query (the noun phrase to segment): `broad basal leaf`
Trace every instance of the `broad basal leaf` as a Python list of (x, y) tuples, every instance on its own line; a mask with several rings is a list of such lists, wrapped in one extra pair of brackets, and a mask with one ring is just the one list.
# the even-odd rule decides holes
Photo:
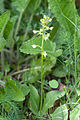
[(35, 11), (39, 6), (41, 2), (41, 0), (30, 0), (28, 7), (28, 11), (31, 13)]
[(4, 32), (4, 38), (7, 39), (9, 38), (10, 34), (12, 31), (14, 27), (15, 23), (17, 19), (17, 18), (18, 17), (15, 16), (11, 17), (6, 26)]
[(53, 120), (68, 120), (68, 110), (66, 106), (67, 105), (62, 105), (56, 109), (53, 113), (52, 115), (51, 113), (52, 119)]
[(63, 91), (51, 91), (46, 94), (46, 98), (44, 99), (43, 112), (44, 114), (47, 113), (48, 109), (54, 106), (54, 102), (59, 99), (65, 95), (65, 92)]
[(50, 38), (49, 36), (50, 40), (53, 40), (55, 37), (60, 26), (58, 22), (56, 22), (53, 27), (55, 28), (51, 30), (53, 31), (50, 32)]
[(8, 21), (10, 16), (10, 12), (8, 11), (4, 13), (0, 16), (0, 35), (2, 35), (5, 27)]
[[(14, 81), (10, 80), (7, 82), (6, 81), (5, 88), (5, 93), (7, 98), (8, 96), (8, 99), (16, 101), (21, 101), (25, 100), (25, 98), (23, 94), (20, 90), (20, 88), (19, 90)], [(5, 99), (6, 99), (6, 98), (5, 97)]]
[(29, 85), (28, 87), (26, 84), (22, 84), (18, 81), (16, 79), (15, 83), (16, 81), (16, 85), (21, 91), (24, 95), (24, 96), (28, 95), (28, 94), (30, 91)]
[(66, 31), (73, 33), (74, 31), (73, 27), (74, 28), (75, 25), (76, 27), (75, 22), (75, 18), (77, 13), (75, 8), (73, 2), (72, 2), (69, 0), (48, 0), (52, 11), (54, 14), (54, 15), (57, 19), (61, 26), (66, 29)]
[[(58, 48), (58, 49), (62, 47), (62, 45), (65, 47), (67, 47), (65, 45), (66, 43), (68, 47), (69, 36), (68, 35), (70, 34), (67, 34), (66, 30), (61, 27), (60, 26), (56, 34), (54, 41), (57, 45), (56, 47)], [(65, 49), (66, 49), (67, 48), (65, 48)]]
[(34, 86), (30, 85), (30, 108), (33, 113), (36, 114), (38, 113), (39, 105), (39, 96), (37, 90)]
[(28, 84), (35, 83), (35, 81), (37, 81), (39, 77), (39, 72), (38, 74), (37, 70), (33, 69), (34, 70), (30, 70), (26, 72), (22, 75), (22, 80)]
[(4, 32), (4, 36), (7, 40), (9, 36), (9, 35), (12, 30), (13, 26), (13, 23), (10, 21), (8, 21), (8, 23), (5, 28)]
[(5, 28), (4, 33), (4, 38), (5, 38), (7, 42), (6, 46), (10, 48), (12, 48), (14, 44), (13, 34), (14, 32), (14, 26), (17, 18), (18, 17), (15, 16), (11, 17), (11, 18), (8, 22)]
[(0, 37), (0, 51), (3, 51), (1, 50), (5, 47), (6, 43), (6, 40), (2, 37)]
[(62, 65), (57, 66), (53, 71), (53, 74), (54, 76), (62, 78), (62, 77), (66, 77), (67, 74), (65, 70), (64, 70)]

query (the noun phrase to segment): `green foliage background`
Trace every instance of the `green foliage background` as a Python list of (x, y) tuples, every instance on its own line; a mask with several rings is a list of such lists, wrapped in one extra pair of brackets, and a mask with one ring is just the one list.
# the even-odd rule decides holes
[[(79, 1), (73, 0), (29, 0), (0, 0), (0, 120), (35, 120), (40, 119), (57, 120), (61, 120), (57, 117), (66, 120), (68, 119), (68, 110), (70, 115), (69, 116), (70, 120), (75, 120), (79, 118), (80, 114), (80, 8), (76, 8), (76, 3)], [(32, 30), (38, 30), (41, 28), (40, 19), (45, 15), (46, 15), (53, 19), (49, 25), (54, 27), (50, 33), (49, 39), (46, 41), (44, 41), (44, 49), (48, 55), (44, 58), (43, 71), (44, 78), (43, 85), (44, 83), (42, 112), (41, 116), (40, 113), (39, 107), (40, 105), (40, 91), (41, 77), (40, 79), (41, 71), (41, 49), (37, 47), (35, 49), (31, 46), (35, 44), (41, 46), (42, 38), (36, 34), (35, 36)], [(53, 81), (51, 80), (55, 80), (59, 86), (54, 88), (49, 86), (49, 81)], [(56, 104), (56, 100), (58, 101), (58, 105), (54, 105)]]

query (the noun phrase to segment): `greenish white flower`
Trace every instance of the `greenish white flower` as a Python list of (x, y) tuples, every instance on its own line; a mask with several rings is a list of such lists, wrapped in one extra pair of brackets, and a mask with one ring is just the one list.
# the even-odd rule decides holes
[(52, 27), (48, 28), (51, 30), (54, 28)]
[(40, 29), (40, 32), (43, 32), (43, 29)]
[(48, 56), (47, 55), (46, 51), (44, 51), (43, 54), (44, 57)]
[(34, 48), (36, 48), (38, 46), (34, 44), (34, 45), (31, 46)]
[(39, 21), (43, 24), (46, 22), (44, 21), (46, 20), (42, 19)]
[(49, 37), (51, 35), (48, 33), (44, 35), (45, 42)]
[(47, 17), (45, 14), (44, 16), (45, 20)]
[(39, 32), (40, 31), (34, 30), (33, 31), (34, 35), (35, 34)]
[(49, 18), (49, 22), (53, 21), (51, 20), (53, 19)]
[[(47, 24), (52, 21), (52, 19), (45, 15), (44, 14), (43, 19), (40, 20), (42, 27), (40, 30), (33, 30), (34, 33), (38, 33), (39, 35), (43, 36), (43, 38), (45, 41), (49, 38), (50, 34), (46, 32), (48, 31), (46, 30), (52, 30), (54, 28), (52, 27), (48, 27), (48, 25)], [(33, 46), (34, 49), (36, 46)]]
[(47, 33), (47, 37), (49, 38), (50, 34), (51, 33)]
[(49, 30), (50, 29), (47, 25), (46, 28), (46, 30)]
[(42, 17), (44, 18), (40, 20), (40, 21), (42, 25), (42, 26), (46, 26), (48, 23), (52, 21), (52, 19), (45, 15)]

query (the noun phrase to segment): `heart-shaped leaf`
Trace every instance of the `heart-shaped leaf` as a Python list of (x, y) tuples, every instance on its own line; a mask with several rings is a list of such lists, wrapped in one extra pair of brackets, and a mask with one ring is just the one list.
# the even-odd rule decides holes
[(59, 84), (58, 83), (56, 80), (53, 80), (49, 81), (49, 84), (51, 88), (57, 88)]

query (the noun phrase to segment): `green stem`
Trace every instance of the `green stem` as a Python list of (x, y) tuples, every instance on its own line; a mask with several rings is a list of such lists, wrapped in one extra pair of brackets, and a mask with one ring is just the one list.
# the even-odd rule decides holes
[(41, 102), (40, 107), (40, 111), (41, 113), (42, 104), (42, 100), (43, 88), (43, 53), (41, 53)]
[(43, 49), (44, 40), (44, 36), (43, 38), (44, 34), (44, 26), (43, 28), (43, 32), (42, 39), (41, 52), (41, 95), (40, 108), (40, 114), (41, 112), (42, 106), (43, 94), (43, 55), (44, 47)]
[[(77, 81), (77, 53), (76, 50), (74, 51), (74, 56), (75, 56), (75, 86)], [(74, 48), (75, 49), (75, 48)]]
[(19, 53), (20, 55), (19, 50), (19, 45), (17, 45), (17, 58), (16, 56), (17, 60), (17, 64), (16, 68), (17, 66), (17, 71), (21, 70), (20, 69), (19, 62)]
[[(76, 42), (76, 28), (75, 26), (74, 37), (74, 52), (75, 64), (75, 86), (76, 88), (77, 76), (77, 55)], [(75, 18), (75, 25), (77, 21), (76, 20), (76, 15)], [(74, 2), (74, 10), (75, 8), (75, 0)]]
[(4, 51), (2, 49), (1, 54), (1, 70), (4, 74)]
[(18, 21), (15, 33), (14, 37), (16, 40), (17, 33), (18, 33), (21, 20), (22, 19), (23, 11), (21, 11)]

